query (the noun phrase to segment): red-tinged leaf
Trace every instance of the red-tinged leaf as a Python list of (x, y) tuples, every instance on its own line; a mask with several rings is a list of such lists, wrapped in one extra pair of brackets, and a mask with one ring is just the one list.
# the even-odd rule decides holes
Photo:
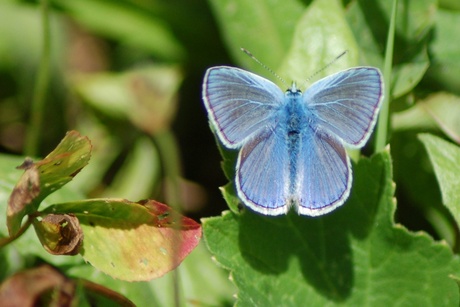
[(20, 228), (23, 217), (28, 214), (34, 213), (38, 208), (42, 200), (50, 194), (72, 180), (75, 175), (89, 162), (91, 151), (91, 145), (88, 137), (82, 137), (77, 131), (69, 131), (57, 147), (46, 157), (42, 160), (35, 163), (27, 158), (22, 166), (18, 167), (26, 170), (23, 175), (15, 187), (8, 201), (7, 216), (7, 224), (10, 235), (16, 234)]
[(167, 206), (153, 200), (141, 201), (137, 203), (121, 199), (94, 199), (77, 202), (65, 203), (53, 205), (46, 209), (46, 213), (72, 213), (79, 219), (84, 235), (84, 240), (80, 252), (86, 261), (90, 262), (96, 268), (115, 278), (131, 281), (139, 281), (148, 280), (159, 277), (177, 267), (182, 261), (197, 245), (201, 237), (201, 225), (191, 219), (180, 215)]

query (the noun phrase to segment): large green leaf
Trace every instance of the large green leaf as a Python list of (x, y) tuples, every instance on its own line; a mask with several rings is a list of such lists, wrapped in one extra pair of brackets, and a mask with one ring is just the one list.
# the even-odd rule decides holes
[[(305, 80), (316, 72), (315, 79), (358, 64), (358, 47), (352, 32), (346, 21), (343, 9), (339, 1), (315, 0), (308, 7), (296, 25), (292, 43), (280, 69), (280, 75), (286, 76), (302, 85)], [(348, 49), (348, 54), (332, 65), (328, 66), (339, 55)]]
[[(253, 71), (266, 76), (269, 74), (267, 70), (240, 51), (241, 46), (246, 48), (267, 66), (273, 69), (289, 82), (296, 81), (303, 87), (305, 80), (334, 60), (339, 55), (345, 51), (349, 51), (348, 55), (315, 77), (319, 77), (352, 66), (356, 66), (358, 55), (357, 44), (345, 18), (343, 9), (339, 1), (316, 0), (311, 2), (308, 6), (296, 1), (287, 1), (275, 5), (272, 1), (266, 0), (249, 1), (239, 0), (210, 0), (219, 22), (229, 50), (240, 65), (248, 67)], [(263, 40), (259, 39), (263, 35)]]
[(421, 134), (419, 137), (427, 151), (434, 168), (442, 194), (443, 203), (449, 208), (458, 225), (460, 225), (460, 147), (450, 143), (436, 136), (428, 134)]
[(344, 206), (323, 217), (311, 218), (297, 215), (293, 213), (280, 217), (264, 217), (247, 210), (240, 215), (227, 211), (220, 217), (203, 219), (204, 236), (208, 247), (222, 266), (231, 271), (232, 279), (238, 288), (238, 303), (242, 306), (329, 306), (333, 305), (360, 306), (368, 305), (375, 306), (452, 306), (458, 304), (459, 292), (456, 284), (448, 275), (460, 271), (460, 264), (445, 243), (436, 243), (424, 233), (411, 233), (393, 221), (395, 203), (393, 198), (394, 186), (391, 180), (391, 163), (389, 153), (384, 152), (369, 159), (363, 157), (354, 168), (354, 182), (351, 196)]
[(274, 5), (273, 1), (265, 0), (257, 0), (253, 1), (241, 0), (209, 0), (226, 43), (227, 48), (239, 65), (251, 68), (251, 71), (267, 73), (262, 67), (248, 57), (247, 55), (240, 51), (240, 48), (244, 48), (250, 51), (269, 67), (274, 69), (278, 67), (285, 56), (291, 44), (293, 37), (293, 29), (296, 25), (302, 14), (305, 7), (301, 2), (294, 0), (288, 0)]

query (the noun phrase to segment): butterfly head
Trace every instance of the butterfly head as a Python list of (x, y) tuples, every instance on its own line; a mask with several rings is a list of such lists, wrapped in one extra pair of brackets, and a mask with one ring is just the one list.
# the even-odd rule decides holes
[(303, 92), (299, 89), (298, 89), (295, 82), (292, 82), (292, 83), (291, 87), (287, 89), (286, 94), (287, 95), (297, 94), (301, 94)]

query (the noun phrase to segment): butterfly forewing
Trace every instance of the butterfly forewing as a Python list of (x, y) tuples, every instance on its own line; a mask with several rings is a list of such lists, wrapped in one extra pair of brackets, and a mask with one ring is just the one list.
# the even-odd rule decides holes
[(368, 139), (375, 124), (382, 99), (383, 86), (381, 74), (378, 69), (370, 67), (361, 67), (349, 69), (327, 77), (318, 81), (308, 88), (304, 95), (304, 101), (308, 106), (312, 112), (319, 120), (319, 125), (339, 137), (346, 143), (352, 146), (361, 147)]
[(273, 116), (283, 103), (284, 93), (273, 83), (256, 75), (243, 70), (231, 67), (220, 66), (211, 68), (206, 73), (203, 86), (203, 96), (206, 107), (211, 120), (218, 130), (217, 133), (220, 139), (227, 147), (234, 148), (241, 146), (245, 140), (265, 127), (269, 123), (273, 124), (278, 120)]

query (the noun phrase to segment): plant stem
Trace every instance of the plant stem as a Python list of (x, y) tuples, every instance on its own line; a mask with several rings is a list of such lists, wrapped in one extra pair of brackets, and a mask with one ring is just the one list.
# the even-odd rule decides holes
[[(154, 135), (154, 142), (156, 143), (160, 156), (161, 163), (163, 167), (165, 182), (165, 198), (168, 205), (175, 209), (176, 212), (181, 212), (180, 187), (180, 161), (178, 147), (173, 134), (169, 131), (163, 131)], [(176, 307), (181, 306), (181, 298), (179, 278), (179, 273), (177, 269), (172, 271), (173, 277), (174, 301)], [(173, 257), (177, 256), (181, 241), (175, 239)], [(180, 228), (181, 218), (179, 215), (175, 215), (175, 224), (178, 230)]]
[(391, 84), (391, 76), (393, 59), (394, 39), (396, 18), (396, 14), (398, 2), (398, 0), (393, 0), (393, 4), (389, 28), (388, 33), (385, 53), (384, 72), (384, 100), (382, 104), (378, 121), (376, 137), (376, 152), (380, 152), (385, 148), (387, 141), (387, 135), (389, 119), (390, 88)]
[(25, 154), (29, 156), (36, 156), (38, 152), (39, 141), (42, 134), (43, 122), (43, 116), (45, 107), (46, 95), (48, 89), (49, 81), (50, 51), (50, 36), (49, 13), (49, 7), (48, 0), (40, 0), (40, 6), (43, 35), (43, 40), (42, 53), (37, 78), (34, 90), (31, 108), (31, 116), (26, 139), (25, 150)]
[(4, 238), (0, 238), (0, 249), (9, 244), (21, 236), (29, 227), (32, 223), (32, 222), (35, 217), (29, 216), (26, 222), (22, 226), (17, 233), (16, 233), (12, 236)]

